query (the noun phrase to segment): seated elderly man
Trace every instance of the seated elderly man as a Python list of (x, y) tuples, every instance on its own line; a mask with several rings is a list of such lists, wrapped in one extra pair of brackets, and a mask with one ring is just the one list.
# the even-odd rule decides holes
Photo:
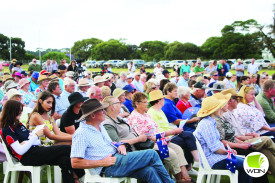
[(102, 92), (101, 88), (100, 88), (96, 86), (92, 86), (92, 87), (88, 89), (87, 94), (87, 96), (91, 99), (95, 98), (100, 101), (104, 98), (102, 96)]
[(116, 86), (119, 88), (122, 88), (128, 84), (126, 80), (127, 78), (127, 73), (123, 71), (123, 72), (120, 73), (120, 79), (116, 82)]
[(105, 129), (101, 123), (105, 120), (104, 108), (108, 108), (109, 104), (102, 104), (96, 99), (90, 99), (85, 101), (81, 107), (83, 116), (79, 119), (85, 119), (87, 122), (81, 122), (79, 127), (73, 135), (71, 154), (72, 168), (80, 168), (89, 169), (90, 173), (94, 175), (98, 175), (104, 173), (106, 177), (131, 177), (152, 183), (166, 183), (173, 182), (166, 171), (158, 155), (154, 150), (149, 150), (132, 152), (126, 153), (126, 144), (112, 142)]
[(263, 83), (262, 90), (263, 88), (263, 92), (259, 93), (256, 98), (257, 102), (258, 101), (262, 108), (265, 114), (265, 118), (267, 122), (268, 122), (271, 127), (275, 127), (275, 110), (274, 103), (272, 100), (273, 97), (275, 97), (275, 81), (273, 80), (267, 80)]

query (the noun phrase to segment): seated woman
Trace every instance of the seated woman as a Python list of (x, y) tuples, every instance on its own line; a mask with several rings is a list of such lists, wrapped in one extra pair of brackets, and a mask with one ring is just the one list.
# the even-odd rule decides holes
[[(261, 106), (255, 98), (255, 91), (253, 87), (248, 87), (250, 86), (243, 85), (240, 90), (238, 94), (238, 95), (242, 97), (240, 101), (237, 106), (237, 109), (233, 111), (235, 113), (239, 123), (240, 128), (239, 130), (241, 134), (238, 135), (244, 135), (255, 132), (260, 135), (263, 136), (275, 136), (275, 127), (270, 127), (266, 121), (264, 117), (264, 113)], [(273, 143), (275, 141), (274, 137), (273, 139)]]
[[(4, 106), (1, 116), (0, 121), (1, 121), (0, 125), (1, 129), (0, 133), (11, 155), (21, 163), (26, 166), (56, 165), (60, 166), (62, 170), (62, 177), (64, 182), (73, 183), (79, 181), (74, 181), (74, 177), (72, 171), (70, 155), (71, 147), (67, 145), (54, 146), (48, 147), (40, 147), (40, 142), (39, 137), (42, 137), (44, 129), (39, 130), (35, 133), (32, 133), (21, 123), (19, 121), (23, 108), (23, 104), (17, 101), (13, 100), (8, 100)], [(78, 176), (84, 175), (83, 174)]]
[(44, 133), (45, 137), (40, 138), (42, 147), (43, 146), (52, 146), (53, 144), (57, 145), (64, 144), (71, 145), (72, 139), (72, 135), (65, 133), (60, 131), (56, 124), (54, 118), (53, 120), (53, 115), (55, 111), (55, 99), (53, 95), (49, 92), (45, 91), (40, 94), (36, 105), (33, 111), (30, 115), (29, 120), (27, 124), (27, 127), (31, 130), (35, 129), (36, 126), (39, 125), (45, 124), (46, 128), (44, 129)]
[[(198, 125), (194, 133), (195, 136), (198, 140), (201, 146), (209, 164), (212, 169), (226, 169), (226, 165), (227, 151), (224, 146), (224, 145), (220, 140), (220, 136), (218, 131), (216, 127), (216, 122), (213, 118), (220, 115), (220, 109), (227, 103), (231, 96), (231, 93), (226, 95), (227, 100), (219, 100), (212, 96), (205, 98), (202, 102), (202, 106), (196, 116), (203, 118)], [(237, 169), (239, 173), (238, 178), (238, 182), (252, 182), (252, 180), (244, 170), (243, 165), (244, 159), (236, 157), (237, 161), (237, 165), (236, 169)], [(232, 149), (235, 154), (237, 152)]]
[(45, 75), (40, 75), (38, 79), (37, 84), (39, 84), (39, 86), (36, 90), (35, 88), (34, 94), (37, 99), (40, 94), (41, 93), (44, 91), (46, 91), (50, 80), (52, 79), (50, 78), (49, 78)]
[[(177, 98), (177, 85), (173, 83), (167, 83), (164, 89), (164, 95), (166, 95), (164, 101), (164, 105), (162, 108), (162, 110), (165, 114), (168, 120), (169, 124), (172, 128), (177, 128), (178, 124), (179, 126), (180, 121), (184, 120), (186, 120), (182, 118), (182, 114), (181, 112), (176, 106), (173, 100)], [(193, 122), (194, 123), (195, 123), (200, 120), (198, 117), (195, 117), (191, 119), (186, 121), (186, 125), (188, 125), (190, 123), (191, 126)]]
[(32, 108), (34, 107), (36, 102), (36, 98), (33, 93), (32, 94), (29, 90), (30, 82), (28, 79), (24, 78), (20, 80), (19, 83), (20, 90), (19, 90), (22, 95), (23, 99), (23, 104), (28, 106), (28, 107)]
[[(140, 92), (136, 92), (132, 97), (134, 110), (128, 118), (129, 123), (133, 130), (139, 135), (146, 134), (146, 135), (151, 137), (151, 139), (155, 141), (155, 135), (159, 133), (160, 133), (157, 123), (152, 119), (150, 115), (146, 113), (148, 111), (148, 107), (147, 97), (144, 93)], [(187, 172), (186, 167), (187, 163), (185, 158), (181, 147), (171, 142), (170, 142), (166, 145), (168, 145), (169, 153), (169, 157), (164, 159), (164, 162), (168, 164), (169, 168), (171, 167), (172, 173), (175, 176), (176, 180), (180, 182), (181, 180), (185, 182), (192, 181)], [(168, 130), (164, 131), (166, 136), (175, 135), (181, 133), (183, 129), (177, 129)], [(158, 148), (156, 144), (155, 143), (154, 149), (158, 151)]]
[(135, 133), (127, 122), (119, 116), (121, 103), (117, 98), (113, 96), (108, 96), (110, 97), (106, 97), (103, 101), (103, 103), (108, 103), (109, 107), (105, 108), (106, 114), (105, 112), (106, 117), (104, 121), (102, 123), (104, 127), (108, 133), (112, 141), (119, 142), (121, 141), (129, 144), (132, 145), (139, 142), (144, 142), (148, 139), (146, 135), (141, 135), (139, 136)]
[(136, 89), (131, 86), (131, 85), (127, 85), (123, 87), (123, 90), (127, 90), (126, 91), (125, 97), (126, 96), (124, 104), (123, 102), (124, 106), (126, 106), (130, 113), (134, 110), (134, 109), (132, 105), (132, 96), (136, 90)]
[(119, 112), (118, 116), (123, 118), (126, 119), (127, 119), (130, 114), (129, 110), (127, 108), (124, 104), (125, 100), (125, 96), (126, 98), (125, 94), (127, 91), (120, 88), (116, 88), (113, 93), (113, 96), (117, 98), (118, 98), (119, 102), (120, 100), (121, 105), (120, 114)]
[[(160, 132), (161, 132), (173, 129), (169, 126), (169, 123), (163, 111), (162, 112), (162, 108), (164, 104), (164, 97), (161, 91), (157, 90), (155, 91), (150, 92), (150, 98), (151, 98), (149, 102), (152, 106), (147, 112), (157, 124)], [(195, 144), (195, 139), (192, 133), (184, 131), (185, 132), (182, 132), (177, 136), (172, 139), (171, 142), (178, 145), (182, 148), (186, 150), (184, 152), (187, 160), (189, 164), (189, 171), (191, 168), (191, 164), (193, 161), (193, 156), (198, 163), (199, 159), (197, 148)]]
[(179, 88), (178, 86), (177, 92), (179, 100), (177, 104), (176, 103), (176, 107), (181, 111), (182, 115), (186, 109), (192, 107), (192, 106), (189, 101), (191, 94), (191, 89), (187, 87), (180, 86)]
[[(224, 107), (221, 108), (220, 115), (219, 115), (213, 118), (216, 122), (216, 126), (218, 131), (219, 131), (221, 143), (222, 142), (226, 148), (227, 144), (232, 148), (234, 148), (238, 153), (239, 154), (243, 155), (247, 155), (252, 152), (257, 151), (259, 151), (266, 155), (269, 161), (269, 168), (272, 174), (275, 175), (275, 145), (272, 140), (268, 137), (262, 136), (264, 137), (258, 137), (254, 138), (253, 136), (237, 136), (236, 137), (234, 128), (228, 121), (223, 118), (223, 114), (228, 110), (229, 103), (234, 102), (235, 102), (236, 98), (231, 96), (231, 97)], [(225, 95), (221, 94), (222, 93), (218, 93), (213, 95), (213, 97), (217, 98), (219, 100), (228, 100)], [(251, 146), (251, 143), (256, 141), (260, 138), (262, 142)]]

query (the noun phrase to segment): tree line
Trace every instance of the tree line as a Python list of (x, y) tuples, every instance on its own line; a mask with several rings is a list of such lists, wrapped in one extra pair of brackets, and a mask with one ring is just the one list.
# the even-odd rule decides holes
[[(198, 57), (205, 59), (238, 58), (244, 59), (247, 58), (262, 58), (262, 50), (266, 49), (270, 51), (275, 58), (275, 18), (272, 25), (262, 26), (254, 19), (243, 21), (236, 21), (229, 25), (225, 25), (221, 31), (221, 37), (209, 37), (200, 47), (192, 43), (182, 43), (177, 41), (170, 43), (156, 40), (154, 41), (145, 41), (138, 45), (134, 45), (126, 44), (124, 39), (117, 40), (113, 39), (106, 41), (101, 40), (97, 38), (92, 38), (80, 40), (75, 42), (71, 50), (75, 58), (80, 58), (86, 60), (90, 59), (93, 60), (128, 59), (142, 59), (148, 61), (152, 61), (180, 59), (194, 59)], [(12, 52), (13, 58), (30, 60), (35, 57), (38, 58), (38, 50), (35, 52), (29, 51), (25, 51), (25, 42), (20, 38), (11, 38), (12, 46)], [(41, 51), (42, 59), (43, 60), (55, 58), (60, 59), (64, 58), (68, 59), (69, 49), (49, 49), (51, 48)], [(9, 60), (9, 38), (1, 33), (0, 35), (0, 58), (2, 59)], [(269, 30), (264, 32), (264, 29)]]

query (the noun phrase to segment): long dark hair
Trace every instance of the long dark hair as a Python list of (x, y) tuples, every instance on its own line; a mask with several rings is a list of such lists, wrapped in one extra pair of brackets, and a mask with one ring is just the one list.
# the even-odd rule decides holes
[(19, 122), (16, 118), (23, 110), (23, 104), (15, 100), (8, 100), (5, 104), (3, 108), (2, 113), (0, 119), (0, 127), (3, 128), (10, 126), (14, 126), (18, 124), (19, 124)]
[[(55, 112), (55, 106), (56, 102), (54, 97), (51, 93), (47, 91), (43, 91), (39, 96), (35, 107), (30, 115), (30, 116), (34, 113), (36, 112), (40, 114), (41, 115), (45, 112), (46, 112), (43, 108), (41, 104), (44, 101), (50, 97), (54, 98), (53, 99), (52, 107), (51, 112), (51, 114), (49, 115), (53, 116)], [(41, 100), (42, 102), (40, 103), (39, 101)]]

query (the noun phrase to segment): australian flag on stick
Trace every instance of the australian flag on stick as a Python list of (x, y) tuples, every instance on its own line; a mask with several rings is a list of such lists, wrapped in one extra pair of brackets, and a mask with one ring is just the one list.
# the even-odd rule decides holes
[(228, 144), (227, 143), (227, 147), (228, 151), (227, 149), (228, 154), (226, 160), (226, 168), (232, 172), (233, 173), (235, 173), (237, 166), (237, 160), (235, 155), (234, 155), (232, 150)]
[(156, 134), (156, 140), (159, 150), (161, 159), (165, 159), (165, 158), (169, 157), (169, 153), (167, 143), (165, 138), (165, 134), (163, 131), (162, 133)]

